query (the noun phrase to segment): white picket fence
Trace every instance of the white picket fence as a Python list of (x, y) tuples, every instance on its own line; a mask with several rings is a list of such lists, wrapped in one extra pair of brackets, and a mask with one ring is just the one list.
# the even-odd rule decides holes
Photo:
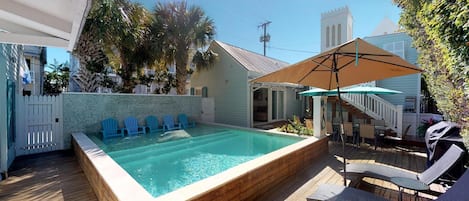
[(63, 95), (55, 96), (24, 96), (17, 94), (16, 115), (17, 120), (16, 127), (16, 156), (45, 152), (63, 149), (63, 116), (62, 107)]

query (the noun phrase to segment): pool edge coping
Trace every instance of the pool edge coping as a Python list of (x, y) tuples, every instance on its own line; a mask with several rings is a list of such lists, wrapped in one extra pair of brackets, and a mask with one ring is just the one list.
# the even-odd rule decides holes
[[(149, 193), (133, 178), (119, 165), (108, 155), (100, 148), (85, 134), (80, 132), (81, 133), (73, 133), (72, 136), (75, 141), (80, 148), (89, 160), (91, 164), (100, 176), (105, 184), (108, 186), (114, 195), (119, 200), (151, 200), (155, 198)], [(104, 171), (111, 169), (113, 171)]]

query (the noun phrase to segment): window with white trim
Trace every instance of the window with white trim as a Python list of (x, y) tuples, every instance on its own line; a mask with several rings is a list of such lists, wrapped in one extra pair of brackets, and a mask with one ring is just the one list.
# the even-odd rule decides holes
[(405, 59), (405, 54), (404, 41), (399, 41), (395, 42), (387, 43), (383, 45), (383, 49), (392, 53), (396, 55), (401, 57), (401, 58)]

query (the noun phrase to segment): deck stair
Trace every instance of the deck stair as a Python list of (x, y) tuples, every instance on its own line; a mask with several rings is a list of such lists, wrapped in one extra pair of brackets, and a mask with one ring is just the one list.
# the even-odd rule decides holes
[[(349, 115), (352, 115), (358, 118), (370, 120), (370, 119), (385, 120), (386, 123), (386, 127), (396, 133), (398, 137), (402, 137), (402, 127), (403, 107), (400, 105), (394, 105), (376, 95), (364, 94), (342, 94), (341, 96), (343, 100), (342, 107), (348, 111), (349, 111)], [(329, 97), (328, 101), (338, 101), (338, 97), (334, 96), (333, 97)]]

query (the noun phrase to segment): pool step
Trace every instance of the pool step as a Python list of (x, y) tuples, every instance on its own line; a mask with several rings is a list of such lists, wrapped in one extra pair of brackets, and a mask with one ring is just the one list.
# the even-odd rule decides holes
[(159, 150), (152, 153), (147, 152), (146, 154), (142, 154), (137, 156), (121, 157), (113, 159), (120, 164), (126, 166), (131, 166), (148, 165), (149, 161), (153, 161), (156, 158), (158, 158), (158, 162), (161, 163), (166, 160), (173, 160), (176, 158), (183, 158), (194, 155), (194, 152), (201, 151), (205, 151), (204, 149), (220, 143), (229, 142), (233, 140), (239, 140), (237, 138), (242, 141), (243, 136), (238, 135), (234, 135), (226, 136), (223, 138), (218, 138), (215, 140), (207, 141), (203, 143), (199, 143), (184, 147), (180, 147), (173, 149), (169, 149), (162, 152)]
[[(217, 135), (204, 135), (202, 136), (185, 138), (171, 141), (161, 142), (156, 142), (152, 144), (141, 146), (130, 148), (114, 151), (105, 152), (109, 154), (109, 155), (118, 156), (121, 154), (126, 154), (139, 153), (143, 151), (148, 150), (150, 146), (158, 147), (158, 149), (163, 147), (177, 145), (183, 143), (187, 143), (192, 142), (190, 141), (196, 142), (200, 140), (204, 140), (207, 138), (215, 137)], [(229, 131), (219, 131), (212, 134), (221, 134), (230, 133)], [(162, 137), (158, 137), (157, 139), (158, 139)], [(155, 138), (158, 136), (154, 136)], [(133, 140), (131, 139), (130, 139), (128, 140)]]
[(198, 144), (202, 144), (209, 143), (213, 141), (217, 141), (224, 138), (228, 138), (233, 136), (237, 136), (237, 134), (228, 131), (224, 131), (226, 132), (221, 132), (217, 134), (211, 134), (209, 135), (183, 139), (169, 142), (161, 143), (154, 144), (141, 147), (112, 152), (113, 153), (107, 153), (115, 160), (119, 160), (123, 157), (125, 158), (129, 157), (133, 158), (139, 155), (146, 155), (149, 151), (153, 154), (160, 154), (169, 152), (180, 149), (183, 149), (187, 147), (195, 146)]

